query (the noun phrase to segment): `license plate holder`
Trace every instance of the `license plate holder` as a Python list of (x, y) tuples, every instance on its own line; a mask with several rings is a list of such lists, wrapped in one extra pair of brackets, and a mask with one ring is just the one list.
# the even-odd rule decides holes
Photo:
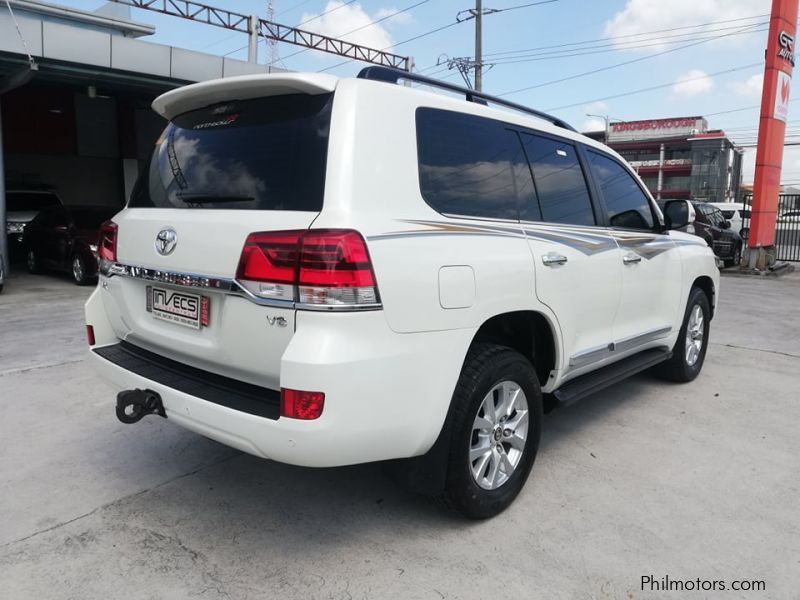
[(154, 286), (146, 286), (146, 310), (152, 314), (154, 318), (198, 330), (204, 325), (208, 325), (209, 299), (201, 295)]

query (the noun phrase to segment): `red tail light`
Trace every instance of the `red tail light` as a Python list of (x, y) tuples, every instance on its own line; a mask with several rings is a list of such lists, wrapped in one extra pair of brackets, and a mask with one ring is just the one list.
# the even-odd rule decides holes
[(117, 241), (118, 225), (111, 221), (107, 221), (101, 225), (100, 232), (100, 236), (98, 246), (98, 255), (101, 261), (116, 262), (117, 258)]
[(87, 341), (89, 346), (94, 346), (96, 343), (95, 337), (94, 330), (92, 325), (86, 325)]
[(325, 394), (321, 392), (300, 391), (296, 390), (281, 388), (281, 405), (280, 412), (281, 416), (286, 417), (304, 420), (313, 420), (320, 417), (322, 413), (324, 405)]
[(364, 240), (358, 232), (350, 230), (300, 230), (290, 231), (252, 233), (246, 240), (237, 271), (237, 280), (257, 297), (296, 301), (301, 303), (325, 306), (348, 306), (373, 305), (379, 302), (376, 284), (371, 262)]

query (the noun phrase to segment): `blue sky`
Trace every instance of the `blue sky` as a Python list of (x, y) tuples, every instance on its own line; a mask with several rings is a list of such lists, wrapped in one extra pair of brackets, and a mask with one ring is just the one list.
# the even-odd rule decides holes
[[(598, 120), (586, 117), (586, 113), (606, 114), (619, 120), (707, 115), (711, 127), (725, 129), (743, 144), (752, 141), (758, 122), (758, 108), (716, 115), (712, 114), (760, 104), (760, 78), (767, 37), (766, 24), (770, 0), (558, 0), (502, 12), (484, 17), (484, 50), (487, 62), (497, 62), (484, 76), (484, 91), (497, 94), (539, 85), (535, 88), (508, 95), (509, 99), (553, 112), (579, 128), (598, 127)], [(395, 44), (454, 22), (459, 10), (469, 8), (471, 1), (433, 0), (274, 0), (276, 21), (293, 26), (310, 19), (303, 27), (337, 36), (416, 4), (421, 5), (351, 34), (348, 39), (380, 48), (393, 46), (396, 53), (413, 56), (418, 70), (457, 82), (459, 73), (434, 66), (440, 58), (473, 55), (474, 21), (468, 21), (403, 45)], [(157, 31), (151, 41), (246, 59), (246, 35), (132, 8), (132, 19), (155, 24)], [(277, 50), (286, 69), (315, 71), (338, 64), (342, 59), (311, 51), (299, 52), (296, 47), (280, 43)], [(266, 0), (205, 1), (239, 12), (266, 16)], [(800, 181), (800, 151), (787, 151), (784, 179)], [(527, 4), (530, 0), (484, 0), (484, 8), (502, 9)], [(102, 0), (62, 0), (58, 3), (91, 10), (104, 5)], [(327, 71), (344, 76), (354, 75), (362, 65), (354, 62)], [(745, 181), (752, 177), (752, 149), (746, 155)], [(268, 55), (262, 42), (259, 57), (263, 63)], [(646, 92), (629, 94), (644, 88), (657, 88)], [(606, 69), (594, 74), (582, 75), (597, 69)]]

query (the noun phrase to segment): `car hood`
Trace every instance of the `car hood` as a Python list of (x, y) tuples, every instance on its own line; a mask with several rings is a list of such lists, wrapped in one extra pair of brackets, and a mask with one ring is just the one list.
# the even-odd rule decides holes
[(26, 210), (24, 211), (8, 211), (6, 218), (7, 222), (17, 222), (28, 223), (33, 220), (40, 211), (36, 210)]

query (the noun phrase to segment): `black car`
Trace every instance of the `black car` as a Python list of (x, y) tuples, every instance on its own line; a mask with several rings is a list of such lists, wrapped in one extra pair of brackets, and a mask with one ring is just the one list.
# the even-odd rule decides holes
[(24, 255), (23, 235), (25, 227), (32, 221), (41, 210), (53, 207), (60, 207), (62, 203), (58, 195), (54, 191), (40, 190), (21, 190), (11, 189), (6, 191), (6, 223), (10, 260), (21, 259)]
[(70, 273), (77, 284), (83, 285), (97, 278), (98, 264), (96, 253), (101, 224), (111, 218), (119, 210), (112, 207), (84, 206), (60, 206), (43, 210), (25, 227), (23, 240), (27, 254), (27, 265), (30, 272), (37, 273), (47, 269), (56, 270)]
[(696, 214), (696, 219), (689, 227), (694, 227), (694, 234), (705, 239), (718, 258), (722, 259), (726, 267), (730, 267), (740, 263), (743, 244), (742, 237), (736, 232), (731, 230), (730, 221), (726, 220), (720, 209), (705, 202), (692, 201)]

